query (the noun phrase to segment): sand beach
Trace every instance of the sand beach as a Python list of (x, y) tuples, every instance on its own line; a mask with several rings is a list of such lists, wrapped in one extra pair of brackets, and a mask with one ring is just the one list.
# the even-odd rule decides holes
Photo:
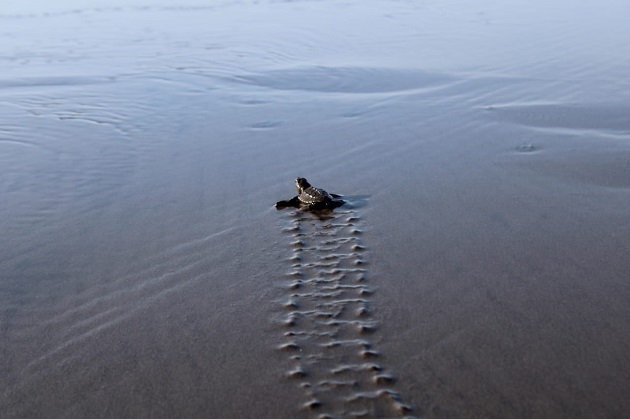
[[(613, 0), (588, 5), (565, 1), (464, 2), (357, 0), (95, 1), (25, 2), (9, 0), (0, 13), (0, 418), (119, 418), (123, 417), (304, 418), (612, 418), (630, 416), (630, 84), (629, 3)], [(344, 197), (345, 206), (321, 213), (273, 207), (276, 201), (294, 197), (296, 176)]]

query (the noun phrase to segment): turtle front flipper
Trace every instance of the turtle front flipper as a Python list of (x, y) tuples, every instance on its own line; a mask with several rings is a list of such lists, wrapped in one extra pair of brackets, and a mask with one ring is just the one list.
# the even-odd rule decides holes
[(300, 207), (300, 202), (297, 195), (291, 199), (290, 200), (286, 200), (278, 201), (275, 205), (278, 210), (290, 207), (296, 207), (294, 208)]

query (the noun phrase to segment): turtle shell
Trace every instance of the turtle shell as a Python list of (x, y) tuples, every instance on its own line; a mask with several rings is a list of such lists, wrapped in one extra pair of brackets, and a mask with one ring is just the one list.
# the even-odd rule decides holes
[(330, 202), (332, 199), (331, 195), (324, 190), (311, 186), (301, 190), (298, 196), (298, 198), (302, 203), (311, 204)]
[(298, 200), (303, 203), (308, 205), (327, 203), (332, 201), (332, 196), (327, 192), (325, 190), (314, 187), (304, 178), (297, 178), (295, 182), (298, 193)]

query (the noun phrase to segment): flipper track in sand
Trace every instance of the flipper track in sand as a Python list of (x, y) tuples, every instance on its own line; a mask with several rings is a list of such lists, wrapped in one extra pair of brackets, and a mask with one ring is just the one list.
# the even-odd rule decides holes
[(354, 209), (342, 209), (324, 216), (297, 210), (285, 213), (285, 234), (289, 237), (292, 253), (288, 262), (291, 266), (285, 280), (286, 295), (281, 301), (282, 306), (280, 320), (284, 338), (277, 348), (286, 352), (288, 359), (287, 379), (293, 380), (304, 390), (306, 398), (302, 410), (318, 418), (375, 417), (408, 417), (412, 410), (394, 389), (395, 378), (379, 363), (381, 356), (372, 343), (379, 326), (370, 317), (370, 296), (373, 290), (367, 282), (367, 264), (364, 258), (366, 252), (361, 240), (360, 217)]

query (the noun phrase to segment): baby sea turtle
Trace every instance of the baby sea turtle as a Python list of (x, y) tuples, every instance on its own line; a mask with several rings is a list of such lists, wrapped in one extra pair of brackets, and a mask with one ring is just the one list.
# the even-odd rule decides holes
[(345, 203), (342, 199), (340, 195), (330, 194), (322, 189), (314, 187), (304, 178), (296, 178), (295, 184), (298, 191), (298, 195), (287, 201), (280, 201), (276, 203), (276, 209), (282, 209), (288, 207), (292, 207), (303, 208), (308, 210), (329, 209), (337, 208)]

